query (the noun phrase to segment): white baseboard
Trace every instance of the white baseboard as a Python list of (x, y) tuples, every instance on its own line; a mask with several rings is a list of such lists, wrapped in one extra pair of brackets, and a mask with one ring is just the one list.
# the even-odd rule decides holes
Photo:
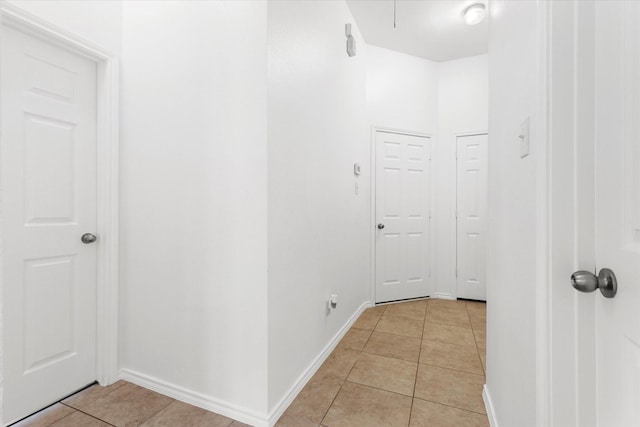
[(364, 302), (358, 309), (325, 347), (323, 350), (300, 376), (288, 392), (269, 413), (269, 426), (273, 426), (297, 396), (298, 394), (320, 367), (358, 318), (363, 311), (367, 308), (374, 305), (370, 302)]
[(488, 386), (485, 384), (483, 388), (483, 392), (482, 395), (484, 402), (490, 426), (493, 427), (498, 427), (498, 424), (493, 403), (489, 391)]
[(282, 398), (268, 416), (240, 406), (200, 393), (173, 384), (129, 369), (122, 369), (119, 375), (121, 379), (192, 405), (205, 409), (256, 427), (269, 427), (273, 426), (313, 375), (335, 348), (339, 342), (365, 309), (373, 305), (369, 302), (365, 302), (358, 309), (325, 347), (290, 389), (288, 393)]
[(452, 294), (448, 293), (433, 293), (430, 297), (433, 299), (441, 299), (454, 300), (456, 299)]
[(202, 408), (256, 427), (269, 427), (269, 422), (267, 416), (249, 409), (200, 393), (173, 384), (141, 373), (126, 369), (121, 369), (119, 377), (121, 379), (189, 404)]

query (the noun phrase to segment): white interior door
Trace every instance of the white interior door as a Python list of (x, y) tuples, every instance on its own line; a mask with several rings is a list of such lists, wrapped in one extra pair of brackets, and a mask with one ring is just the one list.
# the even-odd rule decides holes
[(430, 167), (430, 139), (425, 137), (378, 131), (376, 135), (375, 215), (376, 219), (376, 303), (428, 296), (430, 292), (430, 187), (429, 183)]
[(81, 243), (81, 235), (96, 232), (96, 65), (89, 60), (3, 25), (1, 53), (1, 113), (2, 135), (0, 163), (2, 194), (2, 235), (3, 373), (4, 380), (3, 423), (13, 422), (94, 381), (96, 377), (96, 245)]
[(610, 268), (618, 278), (618, 292), (614, 298), (606, 299), (596, 290), (596, 409), (597, 427), (615, 427), (640, 426), (640, 82), (640, 1), (608, 1), (595, 3), (595, 100), (595, 173), (596, 179), (595, 252), (597, 269)]
[(488, 138), (487, 134), (457, 136), (457, 273), (457, 297), (476, 300), (486, 300), (486, 236), (487, 214), (487, 150)]

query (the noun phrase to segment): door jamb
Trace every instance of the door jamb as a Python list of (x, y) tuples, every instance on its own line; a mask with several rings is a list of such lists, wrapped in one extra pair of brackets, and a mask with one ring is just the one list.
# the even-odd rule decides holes
[[(119, 164), (119, 59), (113, 54), (97, 45), (6, 2), (2, 2), (0, 9), (0, 17), (1, 25), (13, 28), (86, 57), (96, 63), (97, 69), (97, 189), (97, 231), (99, 238), (97, 242), (97, 277), (96, 380), (103, 386), (115, 382), (118, 378), (118, 245), (119, 232), (118, 213), (119, 190), (118, 186)], [(0, 281), (0, 296), (2, 286)]]
[[(383, 132), (428, 138), (430, 141), (430, 162), (433, 157), (434, 138), (431, 133), (419, 131), (412, 131), (395, 128), (378, 126), (373, 125), (371, 129), (370, 158), (370, 221), (369, 225), (370, 235), (370, 301), (374, 307), (376, 303), (376, 230), (374, 226), (376, 219), (376, 186), (375, 182), (376, 174), (376, 132)], [(430, 216), (429, 231), (430, 235), (429, 250), (429, 259), (430, 267), (429, 284), (431, 291), (433, 295), (433, 278), (434, 274), (433, 267), (434, 263), (433, 238), (433, 216), (434, 208), (433, 202), (434, 198), (432, 190), (433, 186), (432, 182), (433, 178), (433, 162), (431, 162), (429, 173), (429, 189), (430, 193), (429, 204)]]

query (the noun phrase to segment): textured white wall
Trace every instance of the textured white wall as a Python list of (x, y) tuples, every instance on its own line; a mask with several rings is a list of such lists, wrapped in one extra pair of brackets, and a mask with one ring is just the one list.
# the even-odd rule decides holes
[[(489, 283), (487, 295), (487, 386), (495, 407), (497, 421), (500, 426), (536, 426), (536, 289), (538, 282), (536, 267), (537, 253), (537, 218), (544, 214), (539, 203), (537, 188), (537, 162), (543, 161), (539, 152), (543, 136), (538, 134), (539, 119), (537, 115), (539, 98), (538, 39), (539, 35), (538, 2), (495, 0), (490, 3), (491, 11), (489, 58), (490, 81), (489, 134), (489, 226), (487, 282)], [(518, 135), (520, 125), (526, 117), (530, 117), (531, 155), (521, 160)]]
[[(335, 335), (363, 303), (368, 300), (370, 279), (369, 244), (369, 133), (365, 113), (366, 91), (365, 46), (345, 1), (268, 1), (269, 37), (269, 94), (268, 125), (269, 147), (269, 406), (273, 410)], [(352, 31), (357, 41), (358, 54), (351, 58), (346, 55), (344, 27), (345, 23), (353, 23)], [(327, 314), (326, 304), (331, 292), (339, 295), (338, 308)], [(362, 164), (362, 174), (357, 180), (352, 172), (355, 161)], [(360, 187), (359, 195), (353, 194), (356, 181)]]
[(126, 1), (124, 7), (121, 114), (121, 237), (120, 364), (127, 372), (151, 378), (245, 413), (265, 417), (267, 406), (267, 265), (266, 2), (202, 2)]
[(428, 60), (371, 45), (367, 47), (367, 108), (370, 125), (431, 134), (436, 140), (438, 107), (438, 64)]
[[(456, 260), (456, 222), (455, 218), (456, 198), (456, 135), (469, 132), (484, 131), (488, 130), (489, 84), (488, 55), (481, 55), (438, 64), (438, 138), (435, 145), (434, 160), (434, 220), (434, 263), (435, 271), (434, 290), (435, 294), (444, 297), (456, 297), (456, 280), (455, 276)], [(488, 142), (491, 144), (491, 135)]]

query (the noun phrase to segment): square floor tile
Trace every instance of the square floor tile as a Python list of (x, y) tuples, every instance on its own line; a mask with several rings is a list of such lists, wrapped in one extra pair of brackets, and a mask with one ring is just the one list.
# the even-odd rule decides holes
[(463, 327), (466, 328), (471, 328), (471, 324), (467, 312), (462, 305), (462, 309), (454, 308), (454, 309), (443, 307), (434, 307), (428, 306), (426, 317), (426, 322), (444, 324)]
[(377, 324), (381, 316), (381, 314), (373, 312), (369, 312), (365, 311), (360, 316), (354, 324), (352, 328), (364, 329), (369, 330), (373, 330)]
[(465, 306), (468, 312), (471, 313), (475, 313), (479, 314), (486, 315), (486, 303), (478, 301), (465, 301)]
[(428, 302), (428, 308), (446, 309), (455, 310), (466, 310), (466, 305), (465, 301), (460, 300), (438, 299), (430, 299)]
[(420, 320), (402, 317), (390, 316), (383, 315), (377, 325), (375, 331), (411, 337), (421, 338), (424, 321)]
[(411, 414), (410, 427), (422, 427), (426, 426), (433, 427), (489, 427), (487, 416), (473, 412), (442, 405), (418, 399), (414, 399)]
[(92, 417), (81, 412), (75, 411), (73, 413), (67, 416), (52, 424), (50, 427), (110, 427), (110, 425), (98, 419)]
[(432, 341), (423, 341), (420, 357), (420, 363), (427, 364), (483, 375), (484, 373), (478, 351), (475, 347), (463, 346)]
[(400, 303), (392, 304), (388, 305), (386, 311), (384, 312), (384, 316), (397, 316), (414, 319), (418, 320), (423, 321), (426, 313), (427, 301), (423, 300), (424, 301), (415, 301)]
[[(275, 425), (275, 427), (318, 427), (318, 424), (303, 420), (294, 418), (286, 414), (284, 414), (278, 421)], [(234, 427), (234, 425), (229, 426)]]
[(365, 310), (365, 313), (375, 313), (381, 315), (385, 312), (388, 305), (377, 305), (379, 306), (370, 307)]
[(300, 420), (309, 423), (319, 424), (329, 408), (338, 393), (343, 382), (341, 378), (335, 376), (316, 373), (306, 385), (286, 411), (284, 415), (291, 418)]
[(486, 331), (482, 329), (476, 329), (478, 330), (473, 330), (474, 335), (476, 340), (477, 346), (480, 349), (486, 349)]
[(482, 397), (482, 391), (485, 380), (484, 376), (443, 368), (427, 365), (419, 364), (416, 384), (415, 397), (421, 399), (480, 413), (485, 413), (484, 403)]
[(342, 347), (360, 351), (365, 345), (371, 334), (370, 330), (359, 329), (355, 328), (351, 328), (345, 335), (341, 340), (337, 346)]
[(360, 355), (360, 351), (352, 350), (345, 347), (336, 347), (319, 369), (317, 375), (327, 375), (339, 377), (343, 380), (346, 379), (354, 364)]
[(59, 403), (57, 403), (44, 409), (24, 420), (12, 425), (12, 427), (47, 427), (59, 420), (75, 412), (75, 410)]
[(347, 381), (378, 388), (397, 393), (413, 396), (417, 367), (417, 363), (368, 353), (363, 353), (356, 362), (347, 379)]
[(423, 340), (428, 340), (460, 345), (472, 347), (476, 347), (475, 339), (471, 329), (462, 327), (442, 324), (426, 322), (424, 327)]
[(321, 424), (328, 427), (406, 427), (409, 421), (412, 399), (411, 397), (401, 395), (361, 385), (345, 382), (339, 393)]
[(408, 337), (392, 334), (377, 332), (374, 331), (365, 346), (363, 351), (376, 354), (417, 362), (419, 357), (421, 342), (420, 338)]
[(125, 384), (105, 393), (106, 389), (102, 391), (102, 395), (96, 399), (86, 402), (81, 399), (69, 399), (72, 403), (70, 405), (94, 417), (98, 418), (118, 427), (123, 427), (138, 426), (174, 401), (173, 399), (130, 383)]
[(174, 401), (162, 410), (141, 425), (141, 427), (173, 427), (181, 425), (192, 427), (228, 427), (234, 420), (223, 416), (179, 401)]

